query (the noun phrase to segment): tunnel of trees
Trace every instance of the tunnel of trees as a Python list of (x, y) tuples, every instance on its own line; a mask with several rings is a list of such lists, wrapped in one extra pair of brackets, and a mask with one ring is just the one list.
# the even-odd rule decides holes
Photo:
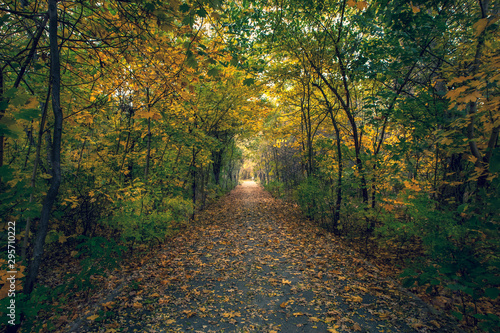
[[(306, 216), (337, 236), (363, 244), (358, 250), (390, 252), (405, 269), (401, 280), (405, 287), (423, 288), (428, 294), (453, 294), (457, 300), (449, 310), (469, 326), (493, 331), (500, 321), (494, 311), (499, 295), (500, 150), (498, 140), (500, 125), (500, 64), (499, 3), (489, 0), (373, 0), (195, 1), (112, 0), (94, 1), (0, 1), (0, 160), (1, 268), (0, 313), (9, 304), (8, 259), (16, 261), (18, 299), (24, 320), (35, 320), (38, 311), (46, 311), (39, 301), (65, 293), (78, 281), (80, 290), (90, 288), (92, 275), (117, 262), (122, 255), (166, 242), (169, 236), (196, 221), (196, 214), (209, 203), (235, 187), (242, 178), (254, 178), (276, 196), (297, 202)], [(58, 290), (49, 291), (36, 284), (38, 273), (53, 251), (81, 259), (82, 269)], [(9, 257), (9, 228), (15, 220), (15, 256)]]

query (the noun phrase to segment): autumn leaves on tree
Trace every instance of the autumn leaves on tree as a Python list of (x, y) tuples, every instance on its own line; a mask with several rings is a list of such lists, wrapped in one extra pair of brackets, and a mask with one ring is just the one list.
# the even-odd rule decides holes
[[(460, 295), (452, 310), (457, 318), (470, 325), (489, 329), (500, 321), (488, 308), (498, 295), (498, 221), (500, 157), (498, 142), (500, 124), (498, 4), (492, 1), (355, 1), (203, 1), (181, 2), (127, 1), (31, 1), (3, 1), (0, 5), (0, 206), (4, 229), (9, 221), (17, 221), (18, 289), (26, 308), (19, 309), (28, 321), (36, 317), (31, 307), (44, 292), (35, 285), (42, 259), (60, 246), (82, 261), (81, 289), (90, 286), (90, 277), (122, 253), (161, 243), (180, 229), (212, 200), (236, 186), (244, 160), (254, 166), (246, 171), (278, 196), (289, 196), (300, 204), (304, 213), (337, 235), (379, 246), (400, 256), (408, 247), (421, 254), (418, 268), (407, 262), (405, 284), (433, 295)], [(6, 277), (3, 273), (0, 306), (8, 303)], [(74, 286), (69, 282), (57, 292), (68, 293)]]

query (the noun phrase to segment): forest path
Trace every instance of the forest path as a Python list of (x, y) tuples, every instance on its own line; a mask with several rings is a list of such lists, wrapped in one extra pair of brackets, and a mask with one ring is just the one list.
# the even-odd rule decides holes
[(102, 306), (108, 311), (105, 320), (89, 322), (81, 331), (130, 332), (429, 332), (455, 332), (445, 320), (432, 314), (422, 302), (405, 292), (393, 282), (382, 277), (379, 271), (344, 247), (334, 236), (324, 232), (302, 217), (297, 207), (273, 198), (262, 187), (248, 180), (197, 216), (199, 226), (182, 234), (140, 269), (134, 271), (130, 282), (108, 306)]

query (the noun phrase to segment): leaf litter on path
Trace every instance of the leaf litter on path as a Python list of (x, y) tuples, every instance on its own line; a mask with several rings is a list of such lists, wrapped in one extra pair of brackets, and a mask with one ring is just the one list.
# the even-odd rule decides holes
[(140, 269), (134, 272), (133, 283), (124, 289), (113, 301), (113, 311), (100, 321), (95, 316), (80, 331), (101, 332), (452, 332), (459, 331), (448, 319), (432, 313), (422, 302), (405, 292), (395, 282), (383, 278), (375, 268), (356, 256), (332, 235), (324, 232), (301, 215), (296, 206), (275, 199), (254, 182), (245, 182), (199, 215), (195, 226), (175, 239)]

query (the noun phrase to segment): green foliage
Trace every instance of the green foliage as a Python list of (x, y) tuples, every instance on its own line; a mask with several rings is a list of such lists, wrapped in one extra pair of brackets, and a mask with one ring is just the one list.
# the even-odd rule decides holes
[(298, 185), (296, 192), (296, 196), (297, 202), (306, 216), (314, 220), (318, 220), (324, 226), (328, 228), (329, 221), (333, 218), (334, 200), (331, 186), (330, 186), (320, 179), (311, 176)]
[(427, 194), (421, 194), (406, 202), (407, 209), (405, 221), (386, 221), (385, 225), (378, 230), (384, 237), (419, 237), (423, 242), (424, 251), (427, 256), (418, 262), (409, 263), (410, 267), (404, 272), (404, 286), (409, 287), (414, 285), (426, 287), (426, 292), (433, 294), (438, 286), (447, 289), (449, 293), (456, 294), (460, 297), (462, 305), (458, 306), (456, 312), (459, 319), (464, 318), (468, 320), (480, 320), (483, 327), (492, 327), (493, 322), (498, 319), (494, 316), (482, 315), (477, 312), (477, 307), (469, 304), (476, 304), (482, 297), (493, 300), (498, 297), (500, 281), (500, 258), (494, 253), (499, 253), (500, 248), (498, 240), (498, 216), (484, 210), (480, 215), (474, 208), (470, 208), (474, 214), (470, 215), (464, 213), (465, 205), (461, 205), (455, 212), (435, 209), (439, 204), (432, 201)]
[(265, 189), (271, 193), (274, 197), (280, 198), (284, 197), (286, 193), (285, 190), (285, 184), (279, 181), (275, 180), (273, 180), (264, 185)]
[(19, 179), (20, 175), (19, 171), (12, 167), (5, 165), (0, 168), (0, 185), (1, 189), (0, 194), (0, 214), (4, 217), (13, 217), (18, 220), (21, 215), (32, 218), (38, 216), (38, 211), (36, 210), (42, 206), (39, 204), (33, 204), (29, 202), (29, 198), (33, 190), (29, 185), (28, 181), (24, 179)]
[(155, 242), (162, 243), (167, 236), (178, 230), (180, 223), (186, 221), (193, 211), (193, 203), (180, 197), (164, 198), (161, 202), (161, 206), (153, 208), (156, 204), (153, 207), (154, 201), (151, 197), (147, 196), (142, 200), (138, 200), (121, 202), (111, 217), (102, 221), (102, 223), (118, 232), (122, 241), (130, 246), (134, 246), (134, 244), (150, 244)]
[(125, 248), (112, 239), (108, 239), (100, 236), (94, 237), (89, 237), (81, 235), (77, 239), (80, 243), (75, 247), (78, 251), (78, 256), (81, 260), (80, 263), (82, 267), (81, 271), (71, 280), (74, 281), (74, 286), (79, 290), (87, 290), (93, 288), (94, 286), (91, 279), (92, 275), (104, 275), (107, 269), (111, 269), (118, 266), (124, 252)]

